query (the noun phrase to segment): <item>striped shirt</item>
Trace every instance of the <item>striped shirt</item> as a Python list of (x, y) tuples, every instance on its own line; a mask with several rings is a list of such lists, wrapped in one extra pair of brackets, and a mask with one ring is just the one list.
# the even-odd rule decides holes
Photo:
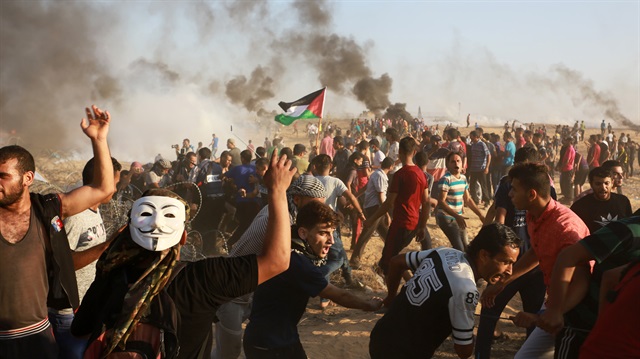
[[(450, 207), (458, 214), (462, 214), (463, 205), (464, 203), (463, 199), (465, 191), (468, 190), (468, 183), (465, 175), (461, 173), (459, 178), (455, 178), (448, 170), (438, 183), (438, 189), (440, 193), (447, 192), (445, 203)], [(449, 218), (452, 218), (442, 208), (438, 208), (439, 213), (444, 215)]]
[(487, 162), (490, 152), (486, 144), (482, 140), (472, 144), (471, 147), (471, 151), (470, 162), (468, 167), (470, 171), (476, 172), (485, 170), (487, 166)]

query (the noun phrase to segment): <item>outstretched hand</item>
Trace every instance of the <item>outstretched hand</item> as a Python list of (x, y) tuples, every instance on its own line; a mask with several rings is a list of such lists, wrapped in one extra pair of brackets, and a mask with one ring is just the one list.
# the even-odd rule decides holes
[(286, 191), (290, 184), (294, 175), (297, 171), (296, 167), (291, 168), (291, 161), (287, 159), (285, 154), (278, 159), (276, 152), (274, 150), (271, 159), (269, 168), (264, 176), (264, 182), (269, 191)]
[(86, 115), (87, 119), (83, 118), (81, 121), (81, 127), (83, 131), (90, 139), (95, 140), (106, 140), (109, 128), (110, 120), (110, 115), (108, 111), (103, 111), (95, 105), (92, 105), (91, 108), (85, 108)]
[(490, 308), (495, 305), (495, 299), (498, 294), (505, 288), (501, 283), (497, 283), (493, 285), (487, 286), (481, 295), (480, 301), (483, 307)]
[(363, 310), (367, 311), (376, 311), (380, 309), (383, 305), (383, 301), (381, 298), (377, 297), (373, 297), (367, 301), (367, 305), (366, 309)]
[(517, 326), (523, 328), (530, 328), (536, 326), (538, 322), (539, 316), (536, 314), (524, 312), (521, 311), (516, 314), (516, 316), (510, 316), (509, 319)]

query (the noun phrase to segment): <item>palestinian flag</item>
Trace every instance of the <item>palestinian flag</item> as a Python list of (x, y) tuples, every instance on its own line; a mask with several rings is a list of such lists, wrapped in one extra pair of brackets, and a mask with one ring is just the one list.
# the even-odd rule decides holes
[(326, 87), (303, 97), (293, 102), (288, 103), (284, 102), (280, 102), (279, 105), (286, 113), (275, 116), (274, 120), (287, 126), (299, 119), (309, 119), (322, 118), (323, 114), (324, 102)]

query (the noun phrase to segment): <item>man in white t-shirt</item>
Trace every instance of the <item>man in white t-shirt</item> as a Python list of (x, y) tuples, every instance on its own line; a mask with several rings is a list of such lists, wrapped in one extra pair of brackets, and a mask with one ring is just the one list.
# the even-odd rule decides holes
[(376, 139), (375, 138), (371, 140), (370, 139), (369, 143), (371, 147), (371, 154), (372, 166), (371, 166), (373, 170), (379, 169), (381, 166), (382, 161), (386, 158), (385, 154), (381, 151), (380, 146), (380, 142)]
[[(390, 158), (385, 158), (381, 164), (381, 168), (376, 169), (370, 176), (365, 192), (364, 211), (366, 217), (371, 217), (385, 201), (388, 188), (388, 179), (387, 175), (393, 165), (393, 160)], [(378, 235), (383, 239), (387, 237), (389, 226), (391, 219), (387, 212), (384, 219), (381, 217), (373, 222), (372, 225), (364, 229), (354, 247), (350, 261), (351, 266), (357, 269), (360, 265), (360, 255), (373, 234), (374, 230), (378, 230)]]
[[(331, 158), (328, 155), (322, 154), (315, 157), (311, 162), (312, 172), (315, 177), (322, 182), (326, 189), (325, 204), (338, 213), (337, 206), (338, 198), (344, 196), (351, 205), (355, 208), (355, 212), (363, 222), (366, 218), (357, 199), (341, 180), (335, 177), (329, 176), (332, 166)], [(334, 243), (331, 247), (327, 259), (326, 264), (321, 267), (321, 269), (328, 279), (331, 273), (340, 268), (342, 269), (342, 275), (347, 285), (351, 285), (355, 284), (351, 276), (351, 270), (347, 256), (343, 246), (340, 234), (339, 226), (333, 233)]]

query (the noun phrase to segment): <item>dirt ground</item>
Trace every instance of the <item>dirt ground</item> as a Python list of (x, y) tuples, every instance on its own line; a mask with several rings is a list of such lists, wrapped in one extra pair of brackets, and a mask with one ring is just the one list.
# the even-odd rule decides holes
[[(368, 358), (369, 333), (382, 314), (371, 313), (334, 306), (321, 311), (318, 298), (312, 298), (307, 307), (307, 311), (298, 326), (302, 342), (309, 358)], [(58, 153), (36, 153), (38, 169), (53, 185), (40, 185), (44, 191), (54, 191), (67, 190), (69, 185), (78, 182), (84, 161), (69, 161), (59, 158)], [(373, 265), (379, 260), (383, 242), (375, 236), (369, 243), (362, 257), (362, 268), (353, 272), (354, 276), (367, 286), (367, 291), (357, 291), (358, 295), (384, 297), (386, 294), (383, 281), (373, 272)], [(525, 330), (516, 327), (509, 321), (500, 320), (500, 326), (506, 338), (494, 343), (492, 357), (499, 359), (512, 358), (524, 341)], [(640, 205), (640, 174), (638, 174), (640, 166), (636, 166), (636, 176), (624, 181), (624, 192), (629, 198), (635, 211)], [(436, 246), (451, 246), (432, 217), (427, 225)], [(457, 358), (451, 340), (447, 339), (435, 354), (435, 358)], [(291, 136), (292, 128), (283, 128), (282, 133), (285, 139), (285, 145), (292, 147), (296, 143), (309, 144), (305, 136), (295, 137)], [(474, 237), (482, 226), (478, 218), (469, 210), (468, 231), (470, 238)], [(521, 309), (520, 299), (516, 296), (505, 310), (503, 317), (515, 314)], [(349, 255), (350, 234), (344, 229), (343, 240)], [(501, 128), (485, 128), (485, 132), (501, 133)], [(578, 148), (581, 153), (586, 154), (585, 144), (581, 143)], [(414, 242), (407, 250), (419, 250), (419, 246)], [(598, 132), (596, 129), (587, 129), (587, 135)], [(118, 157), (118, 148), (111, 148), (112, 153)], [(462, 129), (462, 133), (466, 136), (471, 129)], [(340, 278), (336, 276), (336, 284), (341, 285)], [(555, 180), (558, 191), (558, 180), (557, 175)], [(617, 134), (626, 131), (618, 129)], [(481, 312), (478, 306), (476, 313)], [(255, 138), (263, 138), (257, 134)], [(342, 126), (348, 127), (346, 122)], [(124, 168), (129, 168), (127, 163)]]

